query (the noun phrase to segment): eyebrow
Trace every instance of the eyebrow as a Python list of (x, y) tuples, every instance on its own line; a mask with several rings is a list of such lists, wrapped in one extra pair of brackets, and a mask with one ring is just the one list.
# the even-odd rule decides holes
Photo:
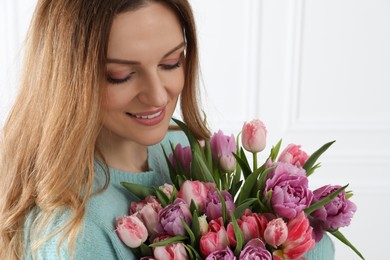
[[(112, 58), (108, 58), (106, 63), (126, 64), (133, 65), (137, 65), (141, 63), (138, 61), (130, 60), (120, 59)], [(163, 57), (164, 58), (165, 58), (173, 53), (179, 49), (185, 46), (185, 42), (182, 42), (171, 50), (166, 53)]]

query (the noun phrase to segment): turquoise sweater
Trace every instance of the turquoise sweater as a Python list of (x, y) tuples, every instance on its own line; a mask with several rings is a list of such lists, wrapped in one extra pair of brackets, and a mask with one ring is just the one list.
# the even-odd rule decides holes
[[(129, 182), (142, 184), (148, 186), (159, 186), (166, 182), (170, 182), (168, 170), (162, 150), (161, 145), (159, 144), (148, 148), (148, 157), (149, 171), (141, 173), (129, 173), (113, 169), (109, 169), (110, 173), (110, 182), (108, 188), (102, 193), (92, 197), (87, 206), (85, 218), (83, 224), (83, 228), (76, 242), (76, 250), (74, 254), (74, 259), (92, 260), (103, 259), (107, 260), (120, 259), (127, 260), (132, 259), (136, 259), (129, 248), (124, 244), (120, 240), (115, 232), (115, 225), (116, 217), (121, 216), (128, 215), (130, 202), (137, 199), (120, 185), (120, 182)], [(317, 260), (330, 260), (334, 258), (334, 248), (330, 239), (326, 235), (324, 238), (308, 255), (308, 259)], [(57, 245), (60, 235), (56, 235), (43, 245), (38, 252), (38, 259), (58, 259), (57, 252)], [(31, 246), (29, 242), (30, 233), (32, 222), (38, 212), (34, 209), (27, 218), (25, 224), (25, 239), (26, 243), (24, 257), (26, 259), (34, 259), (29, 249)], [(169, 132), (162, 142), (163, 147), (170, 151), (169, 140), (175, 144), (180, 143), (189, 144), (182, 132)], [(59, 227), (66, 221), (68, 215), (66, 212), (46, 227), (49, 233)], [(59, 252), (61, 259), (69, 259), (69, 255), (66, 246), (62, 246)], [(101, 169), (97, 166), (96, 175), (96, 183), (102, 183), (104, 180)]]

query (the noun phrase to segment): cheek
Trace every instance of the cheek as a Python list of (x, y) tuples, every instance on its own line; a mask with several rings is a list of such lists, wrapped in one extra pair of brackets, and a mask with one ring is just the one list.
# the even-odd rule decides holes
[(184, 74), (184, 70), (183, 68), (179, 68), (176, 73), (172, 73), (174, 74), (170, 76), (172, 77), (167, 78), (166, 85), (168, 89), (168, 90), (172, 96), (178, 96), (182, 92), (184, 85), (185, 79)]
[(119, 109), (126, 106), (129, 102), (129, 100), (133, 99), (134, 97), (134, 93), (130, 92), (128, 87), (125, 87), (126, 83), (125, 85), (114, 85), (108, 86), (104, 101), (103, 102), (103, 107), (106, 111), (115, 110)]

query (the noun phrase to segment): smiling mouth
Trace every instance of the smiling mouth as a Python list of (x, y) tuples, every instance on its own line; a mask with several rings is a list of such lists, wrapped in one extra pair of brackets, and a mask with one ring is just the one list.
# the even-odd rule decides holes
[(164, 110), (161, 110), (157, 112), (152, 114), (144, 115), (140, 115), (129, 113), (125, 113), (128, 115), (135, 118), (140, 119), (152, 119), (157, 117), (161, 115), (163, 111)]

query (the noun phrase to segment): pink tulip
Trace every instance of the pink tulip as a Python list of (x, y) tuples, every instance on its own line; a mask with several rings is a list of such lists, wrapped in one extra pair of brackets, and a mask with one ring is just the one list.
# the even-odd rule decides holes
[(296, 166), (297, 167), (303, 167), (309, 157), (304, 151), (300, 149), (301, 145), (289, 144), (282, 152), (279, 157), (278, 160), (280, 162), (284, 162), (292, 164)]
[(156, 260), (185, 260), (189, 259), (185, 248), (183, 244), (184, 243), (173, 243), (165, 246), (162, 246), (153, 248), (153, 250), (154, 256)]
[(194, 181), (186, 180), (181, 186), (179, 191), (177, 195), (177, 197), (183, 199), (189, 206), (191, 202), (192, 199), (199, 210), (201, 213), (205, 205), (207, 199), (207, 195), (209, 190), (207, 186), (203, 183), (199, 181)]
[(309, 221), (305, 216), (304, 212), (300, 212), (295, 218), (289, 220), (287, 225), (288, 231), (288, 236), (285, 242), (281, 245), (281, 249), (273, 251), (274, 259), (298, 259), (304, 256), (306, 252), (307, 252), (314, 248), (315, 242), (312, 236), (312, 228), (309, 223)]
[(136, 202), (131, 202), (130, 207), (130, 215), (140, 211), (144, 207), (148, 204), (151, 204), (153, 208), (157, 211), (161, 210), (162, 208), (161, 204), (160, 203), (155, 196), (149, 195), (143, 200)]
[[(152, 247), (154, 256), (155, 257), (150, 259), (161, 260), (169, 259), (173, 260), (178, 259), (180, 260), (185, 259), (189, 259), (187, 253), (183, 244), (181, 243), (174, 243), (158, 247)], [(172, 237), (173, 236), (165, 235), (161, 235), (159, 236), (158, 236), (153, 239), (153, 243), (155, 243), (163, 241)]]
[[(259, 238), (263, 239), (264, 235), (264, 231), (267, 225), (268, 221), (267, 217), (265, 215), (257, 213), (253, 213), (248, 208), (244, 213), (244, 215), (239, 219), (237, 219), (237, 223), (243, 233), (245, 242), (247, 242), (254, 238)], [(236, 240), (232, 223), (229, 223), (227, 227), (227, 232), (229, 241), (232, 246), (236, 246)]]
[(244, 123), (242, 130), (242, 144), (245, 149), (250, 152), (255, 153), (262, 151), (265, 148), (266, 144), (266, 139), (267, 131), (265, 126), (263, 122), (257, 119), (256, 119), (254, 120), (253, 120), (248, 123)]
[(276, 248), (280, 245), (284, 243), (287, 238), (288, 234), (288, 229), (286, 224), (282, 218), (272, 219), (268, 224), (264, 232), (264, 238), (266, 243)]
[(132, 202), (131, 205), (130, 210), (130, 214), (131, 214), (137, 217), (143, 222), (146, 227), (148, 231), (149, 235), (155, 235), (157, 232), (157, 228), (159, 224), (158, 219), (158, 214), (162, 207), (158, 200), (153, 196), (147, 196), (145, 199), (139, 202)]
[(146, 241), (148, 234), (147, 228), (145, 226), (136, 216), (126, 216), (122, 217), (118, 217), (117, 219), (116, 230), (115, 230), (119, 237), (128, 247), (132, 248), (136, 248)]
[(163, 191), (165, 195), (169, 198), (171, 198), (174, 188), (174, 186), (170, 184), (165, 183), (164, 185), (160, 186), (159, 185), (159, 190)]
[(206, 257), (213, 252), (217, 251), (218, 250), (222, 250), (229, 246), (229, 241), (228, 239), (226, 230), (223, 224), (223, 222), (222, 218), (221, 218), (214, 220), (210, 221), (209, 226), (209, 232), (208, 232), (201, 237), (200, 242), (200, 248), (201, 254), (205, 257)]

